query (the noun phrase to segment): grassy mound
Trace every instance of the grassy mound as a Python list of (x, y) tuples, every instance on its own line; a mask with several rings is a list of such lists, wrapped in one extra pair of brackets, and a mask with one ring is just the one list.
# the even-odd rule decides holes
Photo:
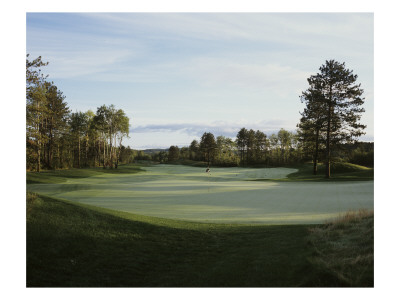
[(336, 280), (345, 286), (373, 286), (374, 282), (374, 258), (373, 254), (374, 225), (373, 211), (361, 210), (357, 212), (349, 212), (333, 221), (322, 226), (311, 228), (311, 233), (310, 240), (315, 250), (315, 256), (310, 260), (314, 265), (330, 273)]
[(317, 175), (313, 175), (313, 165), (310, 163), (299, 166), (298, 165), (299, 171), (288, 175), (288, 180), (293, 181), (322, 181), (326, 180), (335, 181), (340, 181), (344, 180), (347, 181), (370, 180), (374, 180), (374, 169), (354, 164), (338, 162), (331, 165), (331, 179), (325, 179), (325, 165), (322, 164), (318, 164), (318, 171)]
[(255, 287), (336, 286), (342, 284), (331, 273), (309, 261), (313, 251), (308, 240), (308, 227), (303, 225), (289, 226), (263, 226), (208, 224), (196, 223), (141, 216), (82, 205), (78, 205), (46, 197), (29, 194), (27, 198), (27, 287), (34, 287), (211, 287)]

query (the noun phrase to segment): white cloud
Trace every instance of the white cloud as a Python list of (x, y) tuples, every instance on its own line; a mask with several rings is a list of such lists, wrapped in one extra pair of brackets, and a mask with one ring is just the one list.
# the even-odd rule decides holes
[(120, 14), (85, 14), (84, 16), (106, 24), (118, 33), (128, 33), (133, 29), (140, 32), (150, 34), (149, 38), (153, 37), (162, 38), (183, 38), (211, 40), (228, 40), (238, 39), (243, 40), (281, 42), (292, 44), (309, 42), (308, 37), (324, 37), (337, 38), (350, 37), (357, 40), (369, 42), (371, 37), (365, 34), (365, 30), (370, 30), (373, 25), (372, 14), (365, 14), (349, 13), (345, 14), (325, 13), (307, 13), (223, 13), (143, 13), (129, 14), (124, 13)]
[(290, 66), (282, 65), (278, 63), (266, 63), (266, 58), (260, 58), (260, 62), (256, 63), (236, 60), (233, 58), (228, 59), (210, 58), (200, 58), (194, 59), (192, 63), (186, 65), (184, 71), (190, 76), (197, 78), (203, 84), (209, 86), (219, 86), (221, 85), (245, 88), (258, 88), (278, 91), (286, 91), (294, 88), (297, 90), (303, 86), (306, 78), (309, 76), (309, 73)]
[(263, 120), (250, 122), (245, 120), (231, 121), (217, 121), (204, 123), (200, 122), (174, 123), (167, 123), (153, 124), (134, 126), (131, 130), (132, 133), (159, 133), (178, 132), (185, 133), (191, 136), (195, 136), (200, 137), (205, 132), (210, 132), (217, 136), (221, 135), (234, 138), (239, 130), (244, 127), (248, 129), (259, 130), (267, 134), (275, 133), (282, 128), (289, 130), (294, 130), (293, 125), (286, 120), (274, 119), (276, 120)]
[(88, 33), (83, 30), (80, 32), (61, 31), (53, 28), (45, 28), (29, 27), (27, 30), (27, 51), (33, 57), (41, 56), (44, 61), (50, 62), (45, 71), (51, 74), (51, 78), (77, 78), (85, 76), (85, 80), (90, 80), (92, 75), (113, 72), (118, 72), (119, 65), (123, 67), (125, 62), (136, 58), (147, 51), (141, 42), (127, 40), (123, 38), (105, 35)]

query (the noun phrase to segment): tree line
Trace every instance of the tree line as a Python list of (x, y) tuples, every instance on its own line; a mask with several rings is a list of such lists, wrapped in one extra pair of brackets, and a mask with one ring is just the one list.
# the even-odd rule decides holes
[(30, 61), (28, 53), (26, 60), (26, 164), (27, 170), (58, 169), (63, 168), (100, 166), (112, 168), (117, 168), (119, 163), (132, 160), (132, 150), (122, 145), (122, 140), (129, 136), (129, 119), (122, 109), (118, 109), (113, 105), (98, 107), (95, 113), (90, 110), (86, 112), (71, 112), (63, 94), (53, 82), (48, 81), (46, 76), (42, 73), (41, 68), (49, 64), (39, 57)]
[[(139, 151), (134, 159), (143, 160), (150, 160), (161, 163), (179, 163), (206, 166), (233, 167), (241, 166), (246, 167), (270, 167), (287, 166), (299, 164), (314, 160), (314, 153), (308, 148), (308, 145), (301, 140), (300, 131), (291, 132), (282, 128), (279, 131), (268, 136), (264, 133), (258, 130), (242, 128), (237, 134), (236, 139), (222, 136), (215, 137), (211, 132), (205, 132), (202, 136), (200, 140), (193, 140), (189, 146), (180, 147), (173, 145), (164, 150), (144, 151)], [(370, 167), (373, 167), (374, 149), (373, 143), (363, 142), (357, 142), (349, 144), (343, 144), (334, 151), (334, 158), (330, 159), (336, 162), (348, 162)], [(324, 153), (320, 152), (320, 159), (324, 160)]]
[(176, 146), (171, 146), (168, 152), (168, 160), (173, 161), (179, 159), (179, 157), (205, 161), (207, 164), (253, 166), (261, 165), (270, 166), (286, 165), (311, 160), (313, 164), (313, 173), (317, 174), (318, 164), (322, 161), (325, 165), (325, 177), (330, 178), (331, 163), (343, 160), (373, 167), (373, 143), (360, 143), (356, 139), (364, 134), (365, 125), (360, 123), (361, 115), (365, 111), (362, 106), (365, 100), (362, 96), (363, 90), (357, 80), (358, 76), (345, 66), (345, 63), (340, 63), (334, 60), (327, 60), (319, 69), (318, 73), (307, 78), (309, 88), (301, 94), (300, 99), (305, 106), (295, 133), (281, 129), (277, 134), (273, 134), (268, 138), (264, 133), (250, 129), (242, 128), (238, 133), (235, 140), (221, 136), (215, 139), (212, 133), (204, 133), (200, 142), (194, 140), (189, 147), (180, 149)]
[(242, 128), (238, 133), (235, 140), (221, 135), (216, 137), (210, 132), (205, 132), (199, 140), (193, 140), (189, 146), (180, 148), (177, 146), (172, 146), (165, 152), (161, 151), (153, 154), (152, 159), (161, 162), (170, 162), (186, 160), (199, 161), (205, 162), (207, 165), (222, 166), (254, 166), (263, 167), (287, 165), (296, 163), (302, 159), (303, 153), (301, 150), (301, 146), (298, 142), (298, 135), (282, 128), (275, 134), (271, 134), (269, 139), (266, 134), (258, 130)]
[(191, 161), (200, 162), (207, 165), (228, 166), (257, 166), (262, 167), (291, 165), (311, 160), (314, 166), (313, 173), (317, 174), (318, 164), (325, 163), (325, 176), (329, 179), (331, 163), (338, 161), (347, 161), (373, 167), (373, 143), (360, 143), (356, 139), (364, 134), (365, 125), (359, 122), (364, 111), (361, 84), (357, 83), (357, 76), (343, 64), (331, 59), (319, 68), (319, 72), (307, 79), (309, 86), (300, 96), (300, 100), (305, 106), (295, 132), (291, 132), (283, 129), (269, 136), (259, 130), (241, 128), (234, 139), (229, 137), (217, 136), (210, 132), (205, 132), (199, 140), (193, 140), (189, 146), (180, 148), (174, 145), (165, 151), (157, 151), (150, 154), (122, 146), (123, 139), (129, 137), (129, 119), (121, 109), (117, 109), (114, 105), (104, 105), (97, 108), (96, 112), (71, 112), (63, 94), (42, 72), (41, 68), (48, 64), (39, 57), (31, 61), (27, 54), (26, 63), (26, 154), (27, 170), (33, 170), (99, 166), (113, 168), (117, 168), (119, 163), (128, 163), (138, 160), (151, 160), (163, 163)]

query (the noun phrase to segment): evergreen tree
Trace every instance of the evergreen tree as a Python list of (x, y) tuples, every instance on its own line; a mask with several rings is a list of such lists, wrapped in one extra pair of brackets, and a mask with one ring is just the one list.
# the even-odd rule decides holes
[(197, 140), (193, 140), (190, 145), (189, 148), (189, 158), (193, 160), (198, 160), (199, 158), (199, 142)]
[(247, 148), (247, 142), (248, 130), (245, 128), (241, 128), (236, 137), (236, 142), (238, 150), (240, 154), (240, 161), (242, 165), (245, 163), (245, 155)]
[(206, 132), (202, 135), (199, 147), (201, 152), (203, 153), (205, 160), (208, 164), (208, 166), (210, 166), (210, 162), (212, 162), (215, 154), (216, 152), (217, 146), (215, 138), (213, 134), (211, 133), (206, 133)]
[[(347, 143), (351, 142), (356, 138), (365, 133), (361, 131), (367, 127), (359, 123), (361, 113), (365, 110), (361, 107), (365, 100), (361, 97), (364, 91), (360, 88), (361, 84), (356, 83), (357, 77), (352, 70), (346, 69), (345, 63), (340, 63), (334, 60), (329, 60), (319, 68), (320, 72), (308, 78), (309, 88), (303, 95), (306, 105), (303, 123), (308, 132), (314, 131), (315, 137), (322, 136), (325, 141), (325, 157), (326, 161), (325, 176), (330, 178), (330, 167), (332, 156), (332, 149), (343, 143)], [(312, 131), (310, 125), (314, 126)]]
[(76, 142), (77, 148), (75, 152), (75, 157), (77, 157), (77, 165), (79, 169), (81, 166), (81, 142), (83, 138), (84, 138), (86, 133), (86, 129), (88, 128), (88, 118), (86, 114), (82, 112), (75, 112), (77, 113), (72, 113), (70, 117), (70, 125), (71, 131), (73, 138)]
[(39, 172), (41, 168), (42, 150), (43, 146), (46, 142), (46, 137), (43, 133), (43, 129), (46, 112), (46, 92), (45, 79), (48, 77), (43, 75), (40, 68), (49, 64), (42, 61), (40, 56), (32, 61), (29, 61), (29, 53), (26, 57), (26, 122), (27, 162), (27, 167), (30, 168), (34, 165), (37, 172)]
[(177, 146), (170, 146), (169, 150), (168, 151), (168, 160), (169, 162), (176, 161), (179, 159), (179, 153), (180, 155), (179, 147)]
[(60, 147), (63, 139), (66, 135), (68, 115), (69, 115), (70, 111), (65, 101), (65, 97), (61, 91), (52, 83), (45, 82), (46, 92), (46, 112), (44, 119), (43, 134), (46, 135), (46, 143), (43, 150), (46, 158), (45, 162), (48, 169), (54, 169), (58, 165), (60, 165), (60, 157), (62, 156), (62, 152), (60, 152)]
[(258, 130), (255, 133), (255, 160), (259, 163), (261, 163), (266, 162), (267, 156), (267, 148), (268, 144), (267, 137), (264, 133)]

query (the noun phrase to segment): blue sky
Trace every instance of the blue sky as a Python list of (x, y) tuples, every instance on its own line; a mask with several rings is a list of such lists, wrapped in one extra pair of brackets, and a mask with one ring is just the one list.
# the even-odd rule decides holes
[(205, 131), (234, 138), (238, 130), (243, 127), (264, 131), (268, 136), (282, 128), (295, 131), (303, 107), (298, 97), (307, 87), (307, 78), (316, 73), (325, 60), (334, 59), (343, 62), (359, 76), (358, 80), (364, 90), (365, 101), (362, 122), (367, 125), (366, 134), (361, 140), (374, 141), (374, 15), (369, 13), (87, 13), (26, 13), (26, 52), (34, 58), (40, 55), (50, 64), (43, 70), (64, 94), (72, 111), (96, 110), (98, 106), (112, 104), (124, 110), (131, 120), (130, 139), (123, 143), (138, 149), (188, 145), (194, 139), (198, 139)]

